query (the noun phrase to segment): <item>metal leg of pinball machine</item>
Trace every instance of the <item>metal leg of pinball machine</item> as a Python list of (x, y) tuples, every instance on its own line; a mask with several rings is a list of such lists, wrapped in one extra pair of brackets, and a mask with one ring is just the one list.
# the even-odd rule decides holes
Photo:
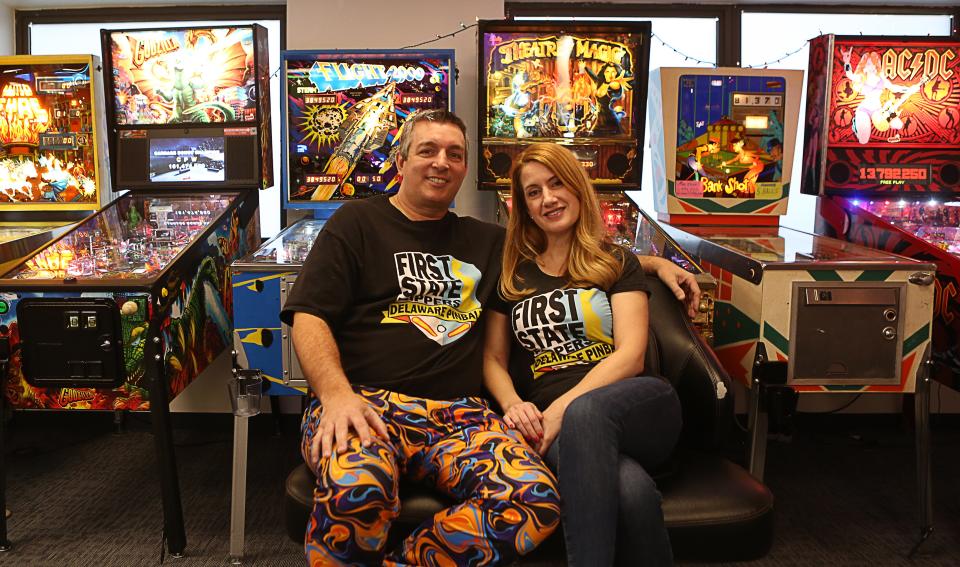
[(11, 551), (12, 545), (7, 536), (6, 496), (5, 427), (6, 423), (5, 408), (6, 402), (5, 387), (10, 356), (10, 345), (8, 336), (4, 335), (0, 337), (0, 552)]
[[(173, 557), (182, 557), (186, 546), (186, 539), (180, 491), (175, 456), (171, 421), (169, 407), (168, 382), (166, 378), (163, 357), (159, 349), (160, 337), (154, 337), (147, 352), (148, 367), (152, 369), (150, 380), (150, 407), (160, 475), (163, 512), (163, 539), (166, 544), (166, 548)], [(161, 562), (163, 557), (163, 549), (161, 549)]]
[(766, 350), (762, 343), (758, 343), (754, 361), (749, 400), (748, 417), (748, 433), (749, 437), (748, 458), (748, 470), (753, 477), (759, 481), (763, 482), (768, 436), (768, 416), (764, 398), (765, 394), (764, 366), (767, 362)]
[(759, 481), (763, 482), (767, 443), (768, 417), (762, 400), (764, 387), (759, 378), (755, 376), (752, 380), (750, 391), (748, 414), (749, 451), (748, 460), (748, 470), (753, 477)]
[(932, 361), (928, 347), (922, 368), (917, 378), (914, 398), (915, 408), (915, 425), (918, 493), (920, 514), (920, 537), (909, 553), (909, 557), (913, 557), (933, 531), (931, 464), (930, 418), (930, 397)]
[(249, 417), (234, 416), (233, 468), (232, 474), (231, 514), (230, 535), (230, 564), (235, 565), (241, 565), (244, 553), (245, 529), (245, 511), (247, 475), (247, 459), (248, 431)]

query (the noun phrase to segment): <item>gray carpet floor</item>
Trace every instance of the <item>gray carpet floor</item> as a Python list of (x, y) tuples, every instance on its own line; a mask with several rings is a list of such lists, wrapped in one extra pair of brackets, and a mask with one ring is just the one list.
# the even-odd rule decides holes
[[(753, 566), (886, 565), (960, 565), (960, 426), (955, 422), (934, 422), (934, 461), (935, 533), (913, 560), (905, 558), (918, 533), (913, 440), (895, 418), (844, 419), (803, 422), (790, 442), (773, 441), (768, 450), (767, 481), (776, 497), (776, 536), (772, 552), (762, 560), (741, 564)], [(7, 440), (9, 531), (14, 550), (0, 555), (0, 565), (75, 566), (135, 566), (160, 564), (161, 511), (152, 434), (145, 415), (128, 417), (123, 433), (116, 433), (110, 414), (17, 413)], [(188, 542), (186, 558), (166, 558), (165, 565), (186, 566), (228, 565), (232, 426), (231, 416), (178, 416), (175, 436)], [(245, 565), (303, 566), (301, 547), (286, 537), (281, 507), (283, 478), (296, 463), (295, 424), (283, 423), (284, 436), (275, 436), (272, 417), (265, 415), (252, 418)], [(564, 563), (548, 558), (533, 563), (544, 567)]]

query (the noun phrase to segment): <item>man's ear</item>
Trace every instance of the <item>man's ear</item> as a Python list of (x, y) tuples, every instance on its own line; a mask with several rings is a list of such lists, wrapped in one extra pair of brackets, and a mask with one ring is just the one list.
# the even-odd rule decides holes
[(397, 168), (399, 174), (402, 175), (403, 169), (405, 165), (406, 160), (398, 151), (395, 161)]

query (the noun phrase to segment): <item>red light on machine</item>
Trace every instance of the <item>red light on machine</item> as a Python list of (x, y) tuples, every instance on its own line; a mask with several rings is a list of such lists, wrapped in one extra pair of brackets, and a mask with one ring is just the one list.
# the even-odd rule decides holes
[(30, 85), (24, 83), (12, 82), (5, 85), (0, 92), (0, 142), (5, 146), (18, 144), (23, 145), (37, 145), (39, 133), (46, 131), (49, 121), (49, 112), (41, 106)]

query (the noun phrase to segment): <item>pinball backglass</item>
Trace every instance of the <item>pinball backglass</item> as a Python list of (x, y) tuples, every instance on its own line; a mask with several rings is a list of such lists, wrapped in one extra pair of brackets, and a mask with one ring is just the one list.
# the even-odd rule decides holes
[(479, 182), (481, 189), (500, 189), (509, 184), (509, 173), (513, 159), (528, 144), (539, 141), (551, 141), (563, 144), (576, 154), (599, 190), (634, 190), (639, 188), (649, 59), (650, 22), (616, 23), (480, 21), (479, 65), (481, 80), (479, 88), (479, 120), (481, 135)]
[(288, 208), (314, 208), (318, 202), (355, 199), (395, 191), (399, 180), (396, 164), (397, 143), (406, 119), (417, 111), (427, 109), (453, 109), (452, 79), (455, 73), (453, 50), (420, 51), (283, 51), (285, 117), (282, 137), (285, 141), (284, 171), (285, 203)]

